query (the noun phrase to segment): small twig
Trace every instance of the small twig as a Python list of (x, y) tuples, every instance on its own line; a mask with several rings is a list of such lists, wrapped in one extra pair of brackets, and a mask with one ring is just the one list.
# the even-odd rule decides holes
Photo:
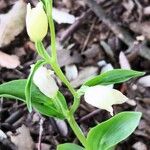
[(83, 45), (83, 47), (81, 51), (82, 53), (84, 51), (88, 43), (90, 38), (95, 25), (96, 21), (96, 20), (95, 18), (92, 24), (89, 32), (85, 41)]
[(0, 122), (1, 120), (1, 116), (2, 112), (1, 114), (3, 107), (3, 98), (4, 97), (0, 98)]
[(143, 8), (139, 1), (138, 0), (134, 0), (137, 6), (138, 11), (137, 9), (139, 16), (138, 22), (139, 20), (139, 23), (142, 19), (143, 13)]
[(5, 123), (13, 124), (15, 122), (21, 118), (25, 111), (23, 110), (19, 110), (13, 113), (6, 119)]
[(38, 150), (41, 150), (41, 142), (42, 138), (43, 128), (44, 119), (41, 117), (39, 125), (40, 125), (39, 131), (39, 135), (38, 146)]
[(91, 12), (91, 10), (88, 10), (78, 18), (75, 22), (75, 23), (71, 25), (68, 29), (63, 32), (65, 33), (62, 33), (62, 35), (59, 40), (61, 43), (65, 42), (68, 37), (72, 35), (77, 28), (81, 25), (87, 16), (89, 16), (89, 15)]
[(88, 119), (89, 119), (100, 112), (102, 110), (99, 109), (97, 109), (88, 114), (82, 117), (79, 121), (80, 122), (82, 122)]

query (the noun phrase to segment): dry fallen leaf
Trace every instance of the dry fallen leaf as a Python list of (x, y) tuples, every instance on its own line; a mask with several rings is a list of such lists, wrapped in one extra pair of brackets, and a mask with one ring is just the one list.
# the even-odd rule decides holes
[(58, 128), (62, 136), (63, 135), (65, 138), (68, 134), (68, 128), (66, 122), (64, 120), (56, 119), (55, 117), (55, 121)]
[(72, 24), (74, 23), (76, 19), (75, 16), (72, 15), (66, 12), (58, 10), (59, 9), (53, 8), (52, 11), (53, 19), (59, 24), (63, 23)]
[(110, 71), (114, 69), (114, 66), (113, 68), (112, 64), (109, 63), (107, 64), (106, 65), (102, 67), (101, 72), (102, 73)]
[(5, 67), (9, 69), (13, 69), (20, 65), (20, 62), (18, 57), (14, 55), (9, 55), (5, 53), (0, 51), (0, 65), (1, 67)]
[[(81, 62), (82, 62), (82, 58), (80, 54), (76, 51), (71, 51), (70, 48), (67, 47), (68, 48), (63, 48), (63, 44), (62, 46), (58, 41), (57, 43), (57, 54), (58, 62), (60, 66), (61, 67), (72, 64), (77, 64)], [(51, 53), (50, 46), (47, 48), (47, 50), (49, 54)], [(38, 55), (37, 60), (40, 58)], [(68, 46), (70, 47), (70, 45)]]
[(73, 6), (73, 0), (62, 0), (62, 1), (65, 5), (67, 8), (71, 9)]
[(147, 38), (149, 41), (150, 39), (150, 30), (149, 25), (150, 27), (150, 21), (146, 21), (141, 23), (139, 22), (134, 22), (130, 24), (130, 29), (137, 33), (141, 34)]
[(148, 6), (143, 9), (143, 14), (147, 16), (149, 16), (150, 14), (150, 6)]
[(0, 131), (0, 141), (2, 141), (2, 140), (7, 138), (6, 134), (1, 130)]
[[(51, 149), (51, 145), (45, 144), (46, 143), (41, 143), (41, 150), (50, 150)], [(36, 143), (36, 149), (38, 149), (38, 144), (40, 143)]]
[(123, 69), (129, 69), (130, 71), (131, 67), (127, 58), (125, 54), (123, 54), (125, 53), (121, 51), (119, 55), (119, 59), (120, 67)]
[(15, 35), (16, 36), (20, 33), (21, 33), (25, 26), (25, 22), (26, 8), (26, 3), (22, 0), (20, 0), (16, 2), (10, 11), (6, 14), (1, 14), (0, 17), (0, 47), (2, 47), (8, 45), (11, 41), (15, 39)]
[(97, 67), (91, 66), (90, 67), (86, 67), (82, 70), (80, 71), (78, 76), (75, 80), (71, 81), (72, 86), (75, 88), (79, 87), (83, 82), (92, 77), (96, 75), (97, 75), (98, 69)]
[(83, 60), (82, 59), (81, 55), (77, 52), (75, 50), (71, 56), (71, 51), (65, 50), (58, 50), (57, 52), (58, 62), (61, 67), (66, 66), (64, 65), (69, 65), (73, 63), (79, 63)]
[(1, 10), (7, 7), (7, 2), (4, 0), (0, 0), (0, 10)]
[(78, 70), (76, 66), (77, 65), (72, 65), (74, 64), (70, 65), (66, 65), (65, 67), (66, 77), (67, 77), (69, 81), (71, 81), (77, 78), (78, 74)]
[(123, 17), (126, 21), (128, 18), (131, 14), (135, 6), (134, 2), (132, 1), (124, 1), (122, 4), (126, 10), (124, 14), (123, 13)]
[(137, 142), (131, 147), (135, 150), (147, 150), (146, 144), (142, 143), (144, 142), (138, 141), (140, 142)]
[(8, 135), (9, 133), (12, 142), (17, 146), (18, 150), (33, 150), (34, 148), (34, 143), (30, 135), (30, 133), (29, 129), (25, 126), (24, 125), (22, 126), (21, 127), (17, 129), (17, 134), (13, 135), (15, 134), (9, 132)]
[(150, 75), (145, 75), (147, 76), (141, 77), (138, 81), (138, 83), (142, 85), (144, 87), (150, 87)]

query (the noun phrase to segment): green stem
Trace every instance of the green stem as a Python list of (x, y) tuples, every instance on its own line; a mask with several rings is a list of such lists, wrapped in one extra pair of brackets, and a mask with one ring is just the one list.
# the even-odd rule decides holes
[(51, 63), (50, 61), (51, 67), (52, 67), (56, 74), (60, 79), (68, 88), (74, 97), (77, 97), (77, 94), (75, 90), (71, 85), (69, 81), (68, 81), (66, 77), (63, 73), (59, 66), (56, 62), (51, 61)]
[(56, 62), (50, 61), (51, 66), (55, 72), (56, 74), (63, 83), (67, 86), (74, 98), (73, 105), (71, 107), (70, 111), (72, 114), (75, 113), (75, 112), (79, 106), (80, 102), (80, 96), (78, 96), (77, 92), (75, 90), (67, 79), (65, 75), (63, 73), (59, 66)]
[(71, 106), (70, 111), (72, 114), (75, 113), (75, 112), (79, 106), (80, 102), (80, 96), (76, 95), (78, 96), (74, 97), (73, 105)]
[(54, 24), (52, 17), (52, 0), (45, 0), (46, 6), (46, 11), (48, 19), (49, 26), (51, 35), (51, 59), (48, 61), (55, 72), (56, 74), (60, 79), (68, 88), (72, 94), (74, 98), (74, 102), (72, 106), (71, 110), (67, 116), (67, 119), (71, 127), (78, 138), (83, 145), (84, 147), (86, 144), (86, 139), (83, 133), (78, 125), (75, 120), (73, 114), (78, 107), (80, 98), (75, 90), (67, 79), (65, 75), (63, 73), (59, 66), (57, 58), (56, 43), (55, 29)]
[(35, 41), (35, 46), (37, 51), (39, 55), (40, 56), (47, 61), (49, 61), (51, 58), (44, 47), (42, 42), (40, 41), (36, 42)]
[[(52, 55), (51, 59), (52, 57), (51, 65), (53, 69), (57, 75), (61, 80), (68, 88), (74, 97), (74, 101), (73, 105), (71, 109), (72, 111), (70, 112), (75, 112), (78, 107), (79, 102), (79, 98), (77, 98), (77, 94), (75, 90), (71, 85), (69, 81), (68, 81), (66, 77), (61, 70), (59, 64), (58, 66), (57, 56), (56, 43), (55, 28), (54, 23), (52, 17), (52, 0), (48, 1), (50, 2), (46, 1), (46, 7), (47, 13), (49, 26), (51, 35), (51, 57)], [(76, 99), (76, 103), (75, 101)]]
[(48, 0), (50, 1), (46, 1), (46, 10), (48, 21), (49, 26), (51, 35), (51, 53), (52, 59), (56, 61), (57, 63), (57, 57), (56, 42), (55, 28), (54, 23), (52, 17), (52, 11), (53, 7), (52, 9), (53, 4), (53, 0)]
[(71, 114), (70, 114), (67, 119), (69, 124), (77, 137), (85, 148), (86, 145), (86, 139), (83, 133), (78, 125), (75, 120), (74, 116)]
[(61, 80), (68, 88), (74, 97), (77, 97), (77, 94), (75, 90), (71, 85), (69, 81), (68, 81), (66, 77), (63, 73), (58, 64), (55, 60), (50, 57), (49, 56), (44, 47), (42, 42), (36, 42), (35, 44), (38, 54), (45, 59), (45, 61), (49, 63), (57, 75)]

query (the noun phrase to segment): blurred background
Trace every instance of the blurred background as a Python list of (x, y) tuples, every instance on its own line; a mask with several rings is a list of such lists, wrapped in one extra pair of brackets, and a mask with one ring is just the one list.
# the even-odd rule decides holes
[[(117, 68), (128, 69), (132, 69), (146, 72), (144, 77), (134, 79), (122, 84), (113, 86), (129, 97), (129, 102), (119, 106), (114, 106), (115, 113), (132, 110), (139, 111), (143, 113), (141, 121), (134, 134), (117, 146), (116, 150), (150, 150), (150, 64), (150, 0), (85, 0), (54, 0), (54, 7), (57, 11), (57, 19), (55, 23), (57, 39), (58, 60), (62, 69), (73, 86), (77, 89), (87, 79), (92, 76)], [(58, 143), (71, 142), (78, 142), (68, 124), (64, 121), (39, 115), (35, 110), (30, 115), (25, 105), (18, 101), (8, 101), (1, 98), (0, 101), (0, 150), (31, 150), (36, 149), (40, 141), (41, 150), (55, 150)], [(25, 24), (26, 8), (27, 3), (31, 3), (33, 7), (37, 5), (38, 0), (0, 0), (0, 84), (9, 81), (17, 79), (23, 79), (28, 77), (30, 70), (30, 65), (39, 59), (33, 42), (31, 42), (26, 32)], [(106, 120), (110, 117), (109, 113), (103, 110), (97, 109), (82, 101), (78, 110), (75, 115), (77, 121), (85, 133), (92, 127), (99, 122)], [(56, 79), (61, 90), (64, 94), (70, 106), (72, 97), (60, 80)], [(49, 33), (43, 42), (49, 52), (50, 43), (50, 35)]]

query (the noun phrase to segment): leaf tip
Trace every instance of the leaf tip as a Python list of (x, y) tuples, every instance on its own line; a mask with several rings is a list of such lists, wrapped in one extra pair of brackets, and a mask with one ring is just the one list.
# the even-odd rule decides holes
[(30, 114), (32, 111), (32, 105), (27, 103), (27, 107)]

